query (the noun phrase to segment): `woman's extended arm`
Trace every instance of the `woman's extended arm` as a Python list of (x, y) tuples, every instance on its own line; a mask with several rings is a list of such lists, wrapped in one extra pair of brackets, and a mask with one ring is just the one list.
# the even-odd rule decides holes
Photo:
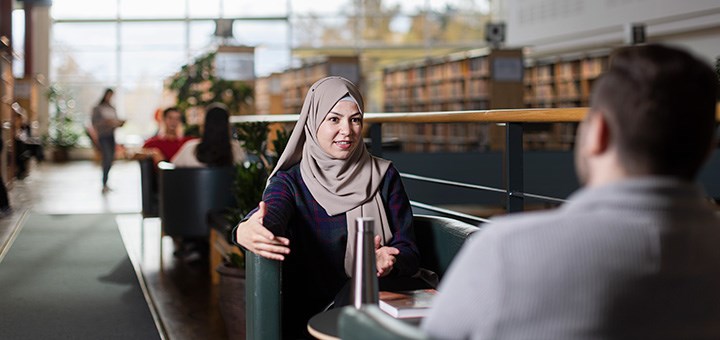
[(260, 202), (258, 209), (247, 219), (239, 224), (235, 230), (235, 238), (237, 243), (246, 249), (261, 256), (266, 258), (280, 261), (284, 260), (284, 256), (290, 252), (289, 243), (289, 239), (282, 237), (276, 236), (266, 228), (264, 227), (263, 222), (266, 212), (266, 202)]
[(235, 239), (237, 243), (246, 249), (266, 258), (281, 261), (290, 251), (288, 238), (280, 235), (286, 235), (285, 229), (290, 219), (294, 206), (292, 191), (281, 173), (272, 178), (263, 195), (263, 199), (258, 208), (250, 213), (234, 230)]

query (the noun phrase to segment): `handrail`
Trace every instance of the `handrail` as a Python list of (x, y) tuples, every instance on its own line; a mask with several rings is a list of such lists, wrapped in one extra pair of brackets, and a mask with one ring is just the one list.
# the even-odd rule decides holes
[[(586, 106), (576, 108), (555, 108), (521, 109), (472, 110), (466, 111), (409, 112), (393, 113), (365, 113), (364, 121), (370, 123), (438, 123), (469, 122), (504, 123), (520, 122), (518, 123), (581, 122), (588, 110)], [(290, 123), (296, 122), (299, 116), (298, 114), (268, 114), (264, 115), (252, 115), (230, 116), (230, 123), (253, 122)], [(720, 122), (720, 102), (716, 111), (716, 119)]]
[[(438, 123), (469, 122), (503, 123), (510, 122), (578, 122), (582, 120), (588, 109), (582, 108), (556, 108), (534, 109), (511, 109), (489, 110), (451, 111), (423, 112), (377, 113), (365, 113), (364, 121), (370, 123)], [(268, 114), (266, 115), (253, 115), (231, 116), (230, 123), (254, 122), (289, 123), (298, 121), (299, 114)]]
[[(488, 110), (385, 113), (366, 113), (363, 120), (368, 123), (460, 123), (467, 122), (490, 123), (506, 123), (506, 142), (504, 162), (504, 170), (506, 182), (506, 190), (472, 184), (420, 176), (412, 174), (400, 173), (405, 178), (440, 184), (482, 190), (505, 193), (507, 198), (507, 212), (523, 211), (523, 203), (525, 198), (537, 199), (555, 203), (564, 203), (563, 199), (523, 192), (523, 149), (522, 145), (523, 133), (523, 123), (571, 123), (580, 122), (590, 109), (586, 107), (573, 108), (510, 109)], [(295, 114), (269, 115), (254, 115), (234, 116), (230, 117), (231, 123), (256, 122), (283, 123), (296, 123), (300, 115)], [(411, 200), (411, 206), (422, 208), (443, 214), (480, 222), (488, 222), (485, 219)], [(371, 126), (370, 136), (372, 140), (372, 152), (381, 154), (381, 124), (375, 124)], [(720, 121), (720, 103), (717, 103), (716, 120)]]

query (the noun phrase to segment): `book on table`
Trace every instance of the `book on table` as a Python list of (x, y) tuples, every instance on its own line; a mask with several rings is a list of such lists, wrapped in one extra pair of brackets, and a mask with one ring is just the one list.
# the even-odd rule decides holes
[(434, 289), (422, 289), (420, 290), (393, 292), (383, 291), (379, 292), (379, 306), (381, 310), (396, 318), (417, 318), (426, 316), (432, 303), (433, 298), (438, 292)]

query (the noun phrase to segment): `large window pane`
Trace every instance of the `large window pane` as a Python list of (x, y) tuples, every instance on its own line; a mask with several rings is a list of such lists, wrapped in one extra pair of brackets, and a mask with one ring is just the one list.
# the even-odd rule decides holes
[(194, 51), (195, 50), (200, 50), (205, 49), (209, 47), (211, 43), (215, 38), (213, 35), (215, 28), (215, 23), (212, 21), (195, 21), (190, 23), (190, 49)]
[[(224, 0), (223, 4), (224, 16), (228, 18), (237, 17), (270, 17), (287, 16), (287, 0)], [(291, 6), (295, 6), (295, 2), (309, 3), (316, 2), (314, 1), (293, 1)]]
[(122, 68), (122, 81), (135, 81), (140, 80), (149, 81), (151, 80), (161, 84), (164, 78), (174, 74), (186, 61), (183, 48), (174, 50), (150, 51), (123, 51), (120, 61)]
[(123, 49), (132, 50), (136, 50), (139, 48), (150, 49), (184, 48), (186, 39), (186, 24), (183, 22), (151, 22), (127, 23), (121, 24), (121, 42)]
[(266, 76), (274, 72), (281, 72), (289, 67), (291, 58), (289, 48), (275, 48), (260, 46), (255, 49), (255, 68), (256, 76), (259, 77)]
[(340, 17), (336, 16), (332, 17), (312, 16), (307, 17), (300, 17), (293, 19), (292, 23), (293, 27), (293, 46), (308, 47), (337, 46), (353, 46), (356, 42), (354, 38), (354, 33), (355, 27), (347, 17)]
[[(395, 10), (400, 13), (407, 14), (415, 14), (424, 10), (426, 6), (426, 0), (383, 0), (382, 3), (382, 10), (385, 11)], [(443, 3), (443, 1), (433, 0), (438, 3)], [(368, 13), (371, 9), (367, 9)]]
[(74, 19), (87, 18), (100, 19), (115, 18), (117, 15), (117, 0), (94, 0), (90, 1), (86, 0), (53, 0), (51, 8), (51, 14), (54, 19)]
[(185, 5), (185, 0), (120, 0), (120, 16), (123, 18), (181, 18), (185, 17), (186, 10)]
[(156, 133), (157, 127), (154, 118), (154, 114), (157, 109), (164, 108), (173, 104), (171, 103), (162, 103), (162, 97), (163, 90), (161, 81), (154, 81), (141, 80), (137, 81), (129, 81), (123, 82), (122, 101), (121, 106), (117, 108), (122, 111), (126, 120), (126, 124), (120, 132), (118, 138), (122, 138), (131, 143), (137, 143), (128, 135), (139, 135), (144, 138)]
[(264, 45), (270, 47), (286, 47), (288, 35), (287, 24), (283, 21), (268, 21), (264, 22), (252, 21), (235, 21), (233, 28), (233, 35), (238, 42), (245, 45), (253, 45), (251, 46)]
[(21, 56), (21, 59), (13, 59), (13, 75), (19, 78), (23, 77), (24, 73), (24, 33), (25, 29), (24, 26), (25, 22), (24, 18), (25, 10), (14, 10), (12, 13), (12, 44), (13, 50)]
[(67, 81), (87, 83), (102, 81), (110, 83), (114, 83), (117, 78), (117, 68), (116, 53), (113, 51), (84, 51), (68, 49), (61, 49), (61, 47), (52, 50), (51, 66), (51, 79), (54, 81), (63, 82)]
[(54, 23), (52, 32), (53, 43), (57, 45), (68, 46), (75, 48), (103, 50), (114, 50), (117, 45), (117, 23)]
[(354, 2), (332, 1), (291, 1), (291, 12), (293, 16), (298, 15), (302, 16), (312, 14), (331, 15), (343, 12), (347, 13), (350, 9), (350, 11), (354, 9)]
[(220, 0), (188, 0), (189, 17), (194, 18), (217, 18), (220, 14)]

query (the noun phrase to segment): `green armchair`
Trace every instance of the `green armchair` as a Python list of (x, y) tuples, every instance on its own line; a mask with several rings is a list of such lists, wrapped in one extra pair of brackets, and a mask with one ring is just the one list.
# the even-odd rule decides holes
[[(281, 310), (282, 306), (281, 275), (281, 262), (266, 259), (246, 251), (246, 335), (248, 339), (282, 339)], [(421, 267), (434, 271), (440, 278), (444, 275), (453, 259), (469, 236), (480, 228), (452, 219), (443, 217), (420, 215), (416, 215), (413, 219), (416, 241), (421, 254)]]

